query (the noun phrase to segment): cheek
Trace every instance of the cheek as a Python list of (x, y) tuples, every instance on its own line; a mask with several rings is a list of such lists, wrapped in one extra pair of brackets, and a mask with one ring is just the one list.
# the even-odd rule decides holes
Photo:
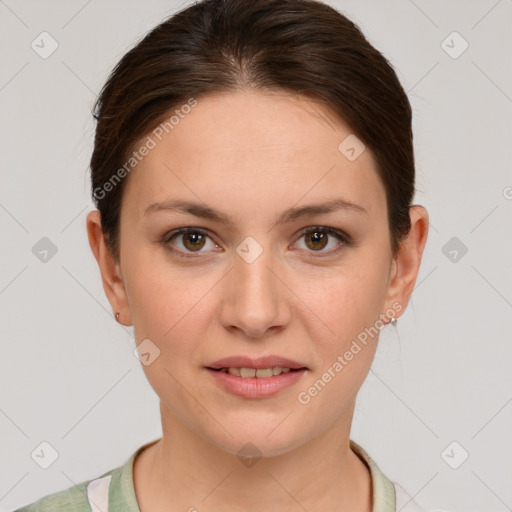
[(195, 337), (194, 332), (204, 330), (200, 321), (207, 321), (205, 308), (208, 301), (204, 294), (215, 287), (216, 277), (211, 272), (198, 275), (197, 271), (174, 267), (160, 255), (156, 258), (154, 252), (142, 251), (128, 255), (125, 264), (125, 286), (132, 318), (136, 340), (147, 338), (154, 339), (156, 344), (168, 344), (173, 340), (179, 340), (182, 346), (188, 346), (187, 340), (193, 341)]
[[(329, 279), (323, 279), (320, 286), (315, 286), (315, 292), (309, 292), (308, 299), (304, 301), (314, 311), (318, 318), (304, 314), (304, 318), (312, 318), (307, 327), (314, 345), (317, 358), (317, 363), (307, 384), (300, 389), (301, 394), (298, 401), (307, 413), (322, 417), (326, 425), (332, 423), (345, 411), (349, 411), (360, 388), (367, 376), (373, 361), (380, 333), (378, 320), (384, 303), (387, 278), (383, 264), (375, 261), (370, 265), (362, 265), (362, 257), (357, 264), (344, 267), (337, 272), (331, 272)], [(329, 329), (318, 329), (321, 324), (327, 325)]]
[(133, 322), (135, 339), (138, 344), (149, 338), (154, 345), (149, 345), (158, 355), (149, 364), (142, 367), (148, 381), (158, 396), (162, 399), (172, 397), (172, 405), (167, 403), (178, 417), (181, 408), (190, 409), (192, 404), (182, 392), (181, 383), (188, 382), (191, 369), (184, 362), (190, 362), (192, 366), (199, 366), (200, 347), (211, 313), (207, 312), (208, 304), (208, 296), (204, 297), (206, 291), (214, 287), (216, 281), (213, 276), (196, 276), (163, 263), (151, 255), (133, 255), (130, 261), (126, 261), (126, 288)]
[(297, 294), (303, 296), (305, 307), (309, 307), (317, 316), (321, 324), (330, 328), (322, 330), (326, 347), (332, 347), (338, 349), (350, 341), (366, 328), (374, 325), (378, 319), (385, 301), (388, 275), (386, 259), (373, 256), (373, 251), (359, 251), (336, 268), (330, 268), (322, 274), (318, 273), (304, 280), (301, 289)]

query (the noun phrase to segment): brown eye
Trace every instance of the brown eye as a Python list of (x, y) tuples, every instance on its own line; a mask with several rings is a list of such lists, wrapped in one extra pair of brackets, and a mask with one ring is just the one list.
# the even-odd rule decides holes
[(315, 250), (321, 250), (327, 245), (328, 241), (328, 235), (324, 233), (316, 231), (313, 231), (305, 236), (306, 244), (310, 249)]
[[(300, 240), (305, 239), (305, 250), (311, 255), (317, 256), (312, 253), (319, 253), (318, 256), (327, 256), (335, 254), (346, 246), (350, 245), (351, 241), (350, 237), (344, 233), (332, 228), (326, 227), (310, 227), (302, 231)], [(328, 250), (324, 250), (327, 246)]]
[[(208, 249), (212, 249), (218, 247), (207, 233), (195, 228), (183, 228), (169, 234), (162, 240), (162, 244), (170, 251), (181, 254), (185, 257), (189, 256), (193, 253), (201, 254), (208, 252)], [(208, 247), (208, 242), (210, 243), (210, 247)]]
[(181, 234), (184, 246), (189, 250), (194, 251), (199, 250), (204, 247), (205, 243), (205, 235), (198, 233), (191, 232), (193, 233), (187, 233)]

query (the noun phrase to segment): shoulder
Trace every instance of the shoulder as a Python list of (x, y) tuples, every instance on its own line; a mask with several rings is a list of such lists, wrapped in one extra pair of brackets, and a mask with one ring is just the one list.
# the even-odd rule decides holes
[(144, 444), (134, 451), (124, 464), (109, 471), (95, 478), (87, 480), (63, 490), (44, 497), (12, 512), (107, 512), (110, 504), (116, 510), (121, 510), (125, 512), (139, 512), (133, 481), (133, 466), (135, 459), (143, 450), (159, 441), (158, 439)]
[[(108, 494), (110, 483), (112, 476), (119, 468), (115, 468), (99, 477), (84, 481), (61, 491), (45, 496), (34, 502), (16, 510), (14, 512), (88, 512), (95, 509), (92, 509), (90, 499), (92, 490), (98, 495), (103, 494), (106, 500), (105, 504), (108, 505)], [(95, 499), (94, 503), (96, 506), (100, 505)]]

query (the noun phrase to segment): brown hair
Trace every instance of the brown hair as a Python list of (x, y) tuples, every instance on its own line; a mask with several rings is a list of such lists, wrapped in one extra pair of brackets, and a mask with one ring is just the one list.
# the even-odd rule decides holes
[(221, 92), (244, 88), (298, 93), (323, 102), (350, 127), (352, 131), (374, 154), (380, 178), (385, 188), (392, 250), (394, 254), (410, 228), (409, 208), (413, 199), (415, 175), (410, 103), (392, 67), (383, 55), (370, 44), (357, 26), (334, 8), (315, 0), (202, 0), (176, 13), (156, 27), (122, 58), (110, 75), (96, 102), (94, 115), (97, 123), (91, 166), (93, 200), (101, 214), (102, 228), (110, 250), (119, 259), (119, 221), (127, 162), (136, 144), (177, 107), (210, 92)]

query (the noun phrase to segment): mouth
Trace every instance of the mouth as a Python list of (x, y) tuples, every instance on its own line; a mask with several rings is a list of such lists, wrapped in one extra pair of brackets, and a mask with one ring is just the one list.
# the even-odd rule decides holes
[(207, 365), (206, 368), (216, 371), (220, 370), (230, 372), (235, 372), (239, 371), (241, 373), (230, 373), (234, 375), (245, 377), (254, 377), (253, 372), (261, 369), (259, 377), (263, 378), (282, 373), (286, 373), (290, 371), (308, 369), (305, 364), (282, 356), (274, 355), (269, 355), (254, 357), (242, 355), (225, 357)]
[(250, 378), (265, 379), (277, 376), (291, 372), (297, 372), (308, 369), (305, 367), (295, 368), (276, 366), (264, 368), (242, 367), (223, 367), (219, 368), (205, 367), (208, 369), (213, 371), (220, 372), (245, 379)]
[(304, 364), (279, 356), (267, 356), (255, 358), (244, 356), (235, 356), (221, 359), (204, 367), (206, 372), (212, 377), (214, 382), (223, 390), (231, 394), (248, 399), (261, 399), (273, 396), (280, 392), (297, 384), (309, 370)]
[(237, 396), (252, 399), (270, 397), (285, 389), (294, 385), (310, 370), (304, 364), (282, 356), (274, 355), (268, 355), (255, 357), (240, 355), (222, 358), (204, 367), (207, 372), (221, 389)]

